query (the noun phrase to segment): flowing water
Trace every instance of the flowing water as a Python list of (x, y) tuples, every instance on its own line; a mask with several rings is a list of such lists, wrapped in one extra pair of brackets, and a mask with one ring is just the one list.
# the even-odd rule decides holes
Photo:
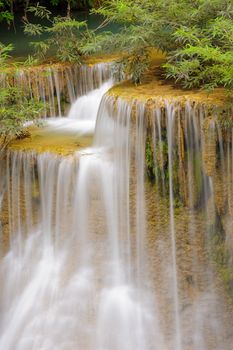
[[(149, 111), (146, 105), (138, 103), (127, 103), (104, 94), (113, 83), (110, 79), (73, 103), (67, 118), (55, 125), (49, 124), (51, 128), (76, 128), (81, 132), (91, 132), (96, 121), (93, 145), (68, 157), (60, 157), (50, 153), (12, 152), (1, 154), (0, 203), (2, 210), (0, 280), (0, 350), (7, 350), (184, 350), (231, 350), (233, 338), (232, 331), (233, 323), (232, 302), (218, 270), (219, 265), (226, 273), (232, 269), (232, 187), (233, 151), (231, 130), (224, 136), (215, 117), (209, 118), (204, 107), (187, 104), (183, 108), (175, 102), (165, 101), (163, 107), (157, 107)], [(225, 276), (229, 289), (233, 280)]]
[(43, 117), (60, 117), (65, 114), (67, 106), (75, 102), (77, 97), (86, 95), (87, 93), (97, 89), (111, 79), (111, 64), (105, 64), (101, 63), (93, 65), (83, 65), (81, 66), (73, 64), (55, 64), (49, 65), (39, 65), (32, 68), (27, 68), (27, 67), (15, 69), (10, 68), (2, 71), (0, 74), (0, 87), (13, 86), (26, 91), (29, 89), (32, 97), (44, 103), (45, 108)]
[(101, 87), (92, 90), (86, 94), (78, 98), (72, 105), (68, 113), (68, 117), (62, 118), (50, 118), (47, 120), (48, 132), (50, 129), (55, 132), (63, 131), (74, 133), (78, 135), (87, 134), (93, 134), (94, 132), (97, 116), (98, 110), (101, 100), (103, 96), (110, 88), (113, 84), (113, 80), (109, 78), (106, 82), (101, 85)]

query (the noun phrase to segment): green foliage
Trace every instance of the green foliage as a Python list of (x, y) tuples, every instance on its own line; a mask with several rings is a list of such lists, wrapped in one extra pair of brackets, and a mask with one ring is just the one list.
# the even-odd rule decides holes
[(43, 26), (39, 24), (35, 24), (31, 23), (27, 22), (24, 28), (24, 32), (26, 35), (33, 36), (41, 36), (39, 35), (43, 34), (44, 30)]
[(168, 63), (163, 66), (167, 71), (167, 78), (176, 78), (176, 81), (181, 81), (182, 85), (187, 88), (200, 87), (211, 90), (219, 86), (223, 86), (229, 89), (233, 89), (233, 71), (232, 67), (233, 59), (233, 22), (231, 18), (218, 17), (210, 20), (204, 28), (190, 27), (192, 28), (181, 28), (174, 32), (173, 36), (180, 45), (177, 50), (172, 52), (170, 55)]
[(4, 21), (9, 25), (13, 20), (13, 14), (10, 12), (8, 7), (9, 3), (6, 1), (0, 1), (0, 22)]
[(122, 71), (128, 76), (132, 78), (132, 80), (136, 85), (141, 83), (141, 78), (143, 73), (148, 69), (149, 63), (149, 54), (147, 50), (138, 50), (136, 51), (131, 53), (127, 55), (122, 57), (121, 59), (117, 60), (115, 64), (117, 65), (119, 70)]
[[(198, 0), (194, 1), (186, 0), (106, 0), (101, 7), (93, 12), (104, 15), (104, 25), (113, 22), (122, 24), (122, 31), (116, 34), (106, 33), (100, 34), (93, 40), (87, 44), (86, 50), (91, 52), (105, 50), (125, 51), (127, 55), (127, 60), (132, 62), (130, 70), (142, 75), (147, 68), (147, 65), (142, 65), (142, 69), (138, 69), (138, 61), (132, 58), (147, 52), (148, 48), (156, 48), (168, 53), (168, 61), (164, 66), (166, 77), (175, 79), (187, 88), (201, 87), (210, 90), (219, 86), (223, 86), (229, 89), (233, 89), (233, 0)], [(126, 71), (130, 65), (125, 65)], [(139, 81), (140, 77), (133, 81)]]
[(31, 98), (29, 92), (19, 89), (15, 87), (8, 87), (0, 90), (0, 148), (5, 147), (13, 138), (17, 137), (21, 137), (24, 133), (24, 124), (29, 121), (34, 120), (40, 117), (42, 112), (45, 107), (43, 103), (35, 100)]
[(4, 21), (7, 22), (8, 26), (13, 20), (13, 15), (8, 11), (1, 11), (0, 14), (0, 22)]
[(146, 143), (145, 156), (146, 169), (147, 175), (149, 180), (153, 183), (155, 178), (155, 172), (154, 155), (152, 142), (152, 138), (151, 135), (148, 135)]
[(38, 59), (37, 59), (34, 57), (30, 55), (28, 55), (27, 59), (22, 63), (24, 67), (36, 65), (38, 64)]
[(80, 62), (81, 57), (82, 53), (81, 51), (82, 43), (86, 38), (88, 34), (87, 25), (85, 21), (78, 21), (69, 17), (61, 17), (59, 16), (52, 18), (50, 10), (49, 11), (38, 3), (37, 6), (29, 7), (28, 11), (34, 14), (35, 17), (44, 18), (50, 21), (51, 26), (43, 26), (40, 24), (35, 24), (25, 21), (24, 26), (24, 30), (25, 34), (33, 36), (40, 35), (45, 33), (49, 35), (47, 39), (30, 43), (33, 47), (37, 58), (41, 59), (45, 58), (49, 50), (54, 52), (58, 60), (63, 61), (76, 62)]
[(43, 41), (37, 41), (35, 42), (31, 42), (30, 45), (31, 46), (33, 47), (35, 55), (34, 59), (38, 60), (43, 59), (46, 57), (47, 52), (49, 49), (49, 44), (47, 42)]
[(10, 57), (10, 53), (13, 49), (13, 45), (12, 44), (6, 45), (5, 45), (1, 43), (0, 44), (0, 62), (1, 66), (3, 66), (6, 60)]
[(27, 12), (32, 13), (36, 16), (35, 17), (42, 19), (46, 19), (49, 20), (51, 15), (51, 12), (44, 6), (40, 5), (40, 4), (38, 1), (37, 4), (35, 6), (31, 6), (27, 8)]
[(85, 36), (84, 32), (87, 28), (86, 22), (82, 21), (82, 22), (77, 21), (77, 20), (66, 17), (57, 17), (54, 18), (52, 27), (48, 28), (46, 32), (51, 33), (51, 38), (49, 41), (49, 45), (55, 47), (57, 58), (62, 61), (80, 61), (81, 54), (80, 47), (82, 44), (82, 40)]

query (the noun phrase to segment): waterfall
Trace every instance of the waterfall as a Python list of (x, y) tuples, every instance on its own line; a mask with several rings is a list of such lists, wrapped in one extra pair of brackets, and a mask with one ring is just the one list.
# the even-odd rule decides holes
[(111, 75), (110, 67), (111, 63), (99, 63), (92, 65), (60, 64), (53, 63), (55, 64), (31, 67), (19, 68), (9, 68), (0, 73), (0, 87), (13, 86), (23, 90), (27, 89), (31, 92), (31, 96), (39, 101), (44, 102), (45, 106), (44, 117), (51, 117), (64, 115), (66, 111), (66, 105), (74, 103), (78, 96), (82, 96), (93, 90), (98, 89), (105, 82), (110, 79)]
[(111, 88), (113, 84), (113, 80), (110, 78), (98, 88), (93, 90), (89, 92), (85, 95), (78, 97), (76, 101), (71, 105), (67, 118), (49, 118), (46, 123), (53, 132), (58, 131), (56, 132), (63, 131), (61, 132), (68, 131), (74, 132), (78, 135), (84, 135), (93, 134), (95, 128), (98, 111), (101, 100), (105, 93)]
[[(93, 145), (68, 157), (62, 157), (47, 153), (38, 154), (34, 152), (8, 152), (0, 156), (1, 166), (0, 184), (2, 211), (0, 278), (0, 350), (71, 350), (75, 349), (120, 350), (230, 350), (232, 346), (232, 304), (227, 294), (232, 287), (232, 203), (233, 135), (232, 130), (223, 130), (216, 115), (210, 116), (207, 107), (193, 103), (182, 105), (175, 101), (159, 101), (158, 106), (134, 101), (130, 103), (105, 93), (112, 83), (110, 79), (102, 82), (97, 90), (94, 86), (73, 104), (66, 122), (96, 122)], [(220, 277), (223, 273), (225, 280), (225, 289)], [(83, 74), (83, 82), (89, 79)]]

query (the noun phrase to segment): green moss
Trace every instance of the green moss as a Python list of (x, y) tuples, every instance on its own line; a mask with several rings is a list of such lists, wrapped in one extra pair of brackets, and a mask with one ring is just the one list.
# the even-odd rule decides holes
[(230, 254), (225, 241), (225, 233), (222, 227), (221, 226), (221, 222), (219, 222), (220, 218), (218, 218), (216, 226), (217, 230), (215, 231), (214, 232), (211, 241), (211, 252), (212, 258), (216, 266), (216, 268), (220, 275), (226, 289), (232, 298), (233, 300), (233, 266), (232, 266)]
[(148, 135), (146, 142), (146, 149), (145, 154), (146, 160), (145, 158), (146, 168), (146, 173), (149, 181), (153, 183), (155, 180), (155, 168), (154, 155), (151, 136)]

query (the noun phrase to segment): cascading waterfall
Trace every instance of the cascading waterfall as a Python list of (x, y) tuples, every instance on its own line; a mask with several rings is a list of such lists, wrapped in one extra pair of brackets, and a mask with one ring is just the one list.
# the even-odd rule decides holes
[(110, 88), (113, 84), (113, 80), (110, 78), (98, 88), (93, 90), (82, 96), (77, 99), (72, 105), (69, 112), (67, 117), (63, 118), (50, 118), (47, 120), (47, 124), (53, 132), (58, 131), (69, 131), (73, 132), (77, 135), (93, 134), (94, 132), (98, 111), (101, 100), (104, 95)]
[(82, 96), (93, 90), (98, 89), (105, 82), (111, 78), (111, 63), (100, 63), (92, 65), (84, 65), (80, 66), (75, 64), (55, 64), (52, 65), (36, 66), (32, 68), (7, 69), (0, 73), (0, 87), (14, 86), (23, 90), (27, 89), (31, 92), (31, 96), (40, 101), (44, 102), (45, 106), (44, 117), (64, 116), (66, 110), (66, 105), (74, 103), (78, 96)]
[[(2, 166), (0, 186), (3, 197), (1, 245), (4, 247), (0, 264), (0, 350), (71, 350), (75, 349), (120, 350), (230, 350), (232, 346), (232, 305), (220, 279), (223, 268), (228, 290), (233, 287), (231, 277), (226, 280), (226, 274), (232, 267), (232, 175), (233, 161), (232, 130), (226, 130), (223, 135), (216, 116), (210, 117), (203, 106), (187, 103), (184, 107), (174, 101), (160, 103), (160, 107), (137, 103), (129, 103), (106, 94), (101, 101), (98, 113), (93, 146), (66, 158), (47, 153), (42, 154), (17, 152), (9, 152), (1, 157)], [(108, 84), (80, 99), (71, 109), (68, 121), (76, 118), (80, 122), (83, 116), (95, 122), (96, 112), (102, 95), (112, 83)], [(93, 103), (93, 110), (85, 114), (88, 104)], [(79, 114), (80, 108), (85, 105), (83, 114)]]

